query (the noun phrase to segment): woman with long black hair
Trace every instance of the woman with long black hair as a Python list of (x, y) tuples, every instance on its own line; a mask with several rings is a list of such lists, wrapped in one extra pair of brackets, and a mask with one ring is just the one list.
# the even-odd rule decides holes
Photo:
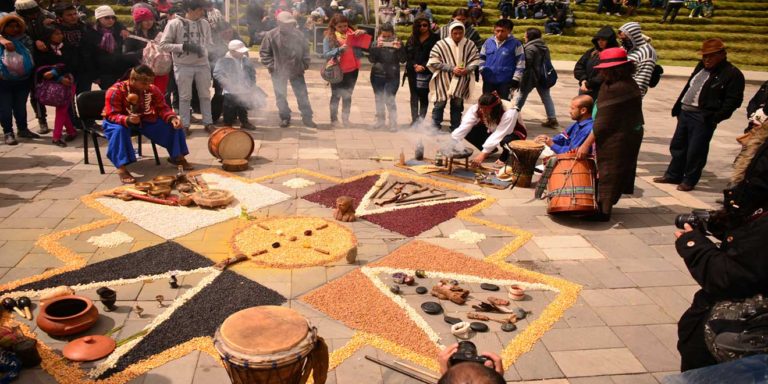
[(435, 44), (439, 41), (439, 36), (431, 31), (431, 25), (429, 20), (425, 18), (418, 18), (414, 21), (411, 35), (407, 41), (405, 49), (407, 58), (406, 65), (406, 76), (408, 80), (410, 93), (411, 125), (417, 124), (426, 117), (429, 101), (429, 84), (432, 74), (427, 65), (429, 58), (430, 52)]

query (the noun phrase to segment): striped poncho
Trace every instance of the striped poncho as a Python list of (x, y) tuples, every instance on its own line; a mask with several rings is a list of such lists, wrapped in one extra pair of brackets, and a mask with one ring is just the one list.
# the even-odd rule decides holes
[[(437, 42), (431, 51), (427, 65), (433, 73), (429, 86), (430, 93), (434, 102), (446, 101), (452, 98), (469, 99), (472, 76), (471, 72), (479, 66), (480, 60), (478, 50), (472, 42), (464, 38), (456, 44), (450, 36)], [(464, 76), (455, 76), (452, 71), (457, 67), (462, 67), (470, 71)], [(455, 22), (450, 25), (450, 29), (459, 28), (465, 29), (461, 22)]]

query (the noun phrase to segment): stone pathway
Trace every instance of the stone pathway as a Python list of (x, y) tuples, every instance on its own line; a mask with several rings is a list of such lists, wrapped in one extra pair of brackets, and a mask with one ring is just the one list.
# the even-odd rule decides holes
[[(657, 383), (664, 375), (678, 370), (676, 322), (698, 288), (673, 248), (673, 218), (694, 208), (711, 206), (726, 183), (738, 145), (734, 139), (745, 127), (744, 108), (718, 127), (711, 145), (709, 162), (697, 190), (685, 194), (670, 186), (653, 184), (650, 179), (662, 173), (669, 159), (667, 146), (676, 125), (669, 111), (685, 81), (673, 78), (664, 80), (660, 88), (651, 90), (645, 100), (646, 131), (639, 162), (635, 194), (621, 199), (610, 223), (590, 223), (547, 217), (542, 201), (531, 201), (533, 189), (482, 190), (499, 200), (478, 215), (488, 220), (528, 230), (535, 236), (506, 260), (513, 264), (584, 285), (580, 299), (530, 351), (519, 358), (506, 375), (509, 381), (533, 381), (553, 384), (578, 383)], [(80, 203), (80, 196), (120, 185), (118, 178), (108, 166), (109, 175), (99, 175), (97, 166), (83, 164), (81, 141), (68, 148), (58, 148), (45, 139), (0, 148), (0, 284), (62, 266), (62, 262), (34, 245), (38, 236), (92, 222), (104, 216)], [(442, 138), (405, 128), (409, 115), (407, 87), (400, 90), (398, 100), (400, 132), (373, 131), (374, 103), (367, 70), (361, 72), (353, 100), (351, 128), (329, 129), (327, 105), (331, 92), (314, 70), (306, 74), (318, 129), (301, 127), (278, 128), (274, 100), (267, 99), (268, 108), (250, 115), (259, 129), (253, 133), (257, 146), (250, 169), (240, 175), (253, 178), (299, 167), (337, 177), (348, 177), (373, 169), (390, 169), (393, 163), (368, 160), (372, 155), (397, 157), (402, 150), (408, 155), (419, 138), (425, 141), (426, 153), (434, 153)], [(289, 305), (310, 317), (333, 349), (341, 347), (354, 331), (293, 299), (357, 267), (342, 263), (300, 270), (253, 272), (252, 278), (290, 298)], [(208, 354), (195, 352), (139, 377), (131, 383), (227, 383), (225, 371)], [(409, 378), (364, 360), (365, 353), (387, 360), (388, 354), (366, 346), (329, 374), (329, 383), (413, 383)], [(105, 250), (81, 244), (89, 237), (108, 230), (85, 234), (71, 245), (91, 263), (113, 257), (163, 241), (128, 223), (117, 227), (137, 239), (133, 244)], [(456, 244), (448, 235), (463, 227), (480, 233), (486, 228), (453, 219), (420, 236), (435, 244), (450, 248)], [(198, 125), (189, 139), (190, 161), (200, 168), (219, 165), (207, 151), (207, 137)], [(383, 256), (404, 243), (402, 236), (383, 238), (372, 237), (361, 242), (361, 255), (372, 260)], [(576, 80), (563, 76), (552, 91), (561, 124), (568, 124), (567, 106), (576, 89)], [(265, 214), (299, 214), (328, 216), (331, 212), (301, 200), (291, 200), (266, 209)], [(491, 234), (483, 242), (458, 249), (476, 259), (492, 254), (511, 240), (503, 236)], [(544, 115), (540, 99), (532, 94), (524, 111), (530, 135), (556, 133), (537, 125)], [(131, 168), (144, 179), (175, 171), (164, 162), (159, 167), (146, 157)], [(155, 293), (165, 288), (148, 284), (135, 291), (135, 299), (151, 309)], [(40, 369), (24, 371), (20, 383), (51, 383), (53, 379)], [(259, 84), (272, 95), (265, 69), (258, 69)], [(278, 178), (265, 185), (285, 191), (281, 183), (289, 178)], [(759, 87), (748, 84), (744, 99), (749, 99)], [(360, 221), (351, 227), (365, 233), (369, 223)], [(223, 232), (219, 225), (208, 229), (212, 235)], [(302, 121), (296, 113), (293, 122)], [(295, 101), (288, 100), (296, 112)]]

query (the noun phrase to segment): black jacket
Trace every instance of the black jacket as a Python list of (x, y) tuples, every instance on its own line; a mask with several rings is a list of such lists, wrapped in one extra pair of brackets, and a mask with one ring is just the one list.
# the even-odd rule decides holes
[(64, 35), (64, 40), (65, 44), (74, 48), (78, 54), (78, 66), (72, 70), (74, 74), (89, 73), (95, 71), (94, 54), (95, 45), (94, 47), (91, 40), (86, 37), (89, 26), (81, 22), (79, 22), (73, 26), (69, 26), (59, 23), (57, 25), (61, 30)]
[(715, 360), (709, 353), (704, 342), (704, 324), (710, 309), (717, 301), (751, 297), (759, 293), (768, 295), (768, 255), (765, 251), (765, 240), (768, 235), (768, 214), (756, 214), (758, 208), (768, 206), (768, 143), (765, 143), (758, 151), (749, 165), (744, 180), (731, 190), (725, 192), (725, 207), (734, 217), (744, 217), (743, 223), (731, 229), (727, 229), (719, 236), (722, 243), (718, 246), (707, 238), (701, 231), (696, 230), (682, 235), (676, 242), (677, 251), (682, 257), (692, 276), (702, 288), (694, 295), (691, 307), (684, 313), (678, 324), (678, 347), (682, 360), (682, 371), (715, 364)]
[[(725, 59), (714, 69), (705, 83), (699, 96), (699, 107), (705, 111), (706, 117), (712, 123), (717, 124), (729, 118), (736, 109), (742, 104), (745, 85), (745, 79), (741, 71)], [(690, 83), (694, 76), (704, 68), (702, 62), (699, 62), (677, 100), (672, 109), (672, 116), (677, 117), (681, 111), (682, 99), (685, 94), (690, 87)]]
[(746, 109), (747, 111), (747, 117), (751, 116), (754, 112), (755, 113), (758, 109), (763, 108), (768, 115), (768, 108), (766, 108), (768, 101), (768, 81), (765, 81), (760, 88), (752, 98), (749, 102)]
[(547, 59), (550, 55), (549, 50), (543, 39), (539, 38), (527, 42), (524, 46), (524, 49), (526, 61), (526, 66), (521, 83), (520, 90), (527, 93), (531, 91), (539, 85), (543, 79), (540, 79), (540, 72), (545, 59)]
[(585, 93), (596, 99), (599, 90), (602, 83), (602, 79), (594, 68), (599, 62), (599, 57), (600, 49), (598, 43), (598, 39), (604, 39), (608, 42), (606, 48), (619, 47), (616, 34), (612, 28), (608, 26), (604, 26), (596, 33), (592, 40), (594, 47), (587, 50), (577, 62), (574, 68), (574, 76), (579, 82), (586, 81), (586, 85), (589, 91)]
[(47, 52), (42, 52), (36, 49), (34, 59), (35, 61), (36, 69), (43, 66), (51, 66), (59, 64), (63, 65), (63, 70), (60, 74), (72, 73), (78, 68), (79, 62), (79, 58), (77, 50), (73, 47), (64, 44), (61, 50), (61, 55), (56, 55), (50, 47)]
[[(134, 65), (138, 65), (141, 61), (143, 57), (143, 51), (147, 44), (146, 42), (128, 37), (130, 38), (124, 39), (123, 49), (123, 53), (126, 59), (130, 61)], [(152, 40), (156, 37), (161, 30), (155, 24), (148, 32), (146, 36), (140, 32), (135, 30), (132, 34), (141, 37)]]
[(112, 28), (113, 34), (115, 41), (115, 48), (112, 53), (108, 53), (99, 47), (103, 35), (93, 27), (88, 27), (86, 37), (87, 43), (93, 47), (93, 63), (96, 75), (111, 74), (120, 76), (133, 66), (133, 63), (129, 57), (123, 54), (123, 47), (124, 41), (120, 33), (125, 27), (117, 21)]
[(406, 61), (405, 49), (402, 46), (398, 49), (390, 47), (376, 47), (377, 41), (374, 40), (369, 50), (369, 61), (373, 64), (371, 70), (371, 77), (382, 78), (389, 80), (399, 81), (400, 77), (400, 64)]
[(406, 74), (409, 78), (415, 80), (416, 73), (414, 67), (417, 64), (426, 67), (430, 53), (435, 44), (440, 40), (439, 35), (433, 33), (423, 42), (419, 41), (418, 37), (412, 36), (408, 39), (405, 47), (406, 59)]

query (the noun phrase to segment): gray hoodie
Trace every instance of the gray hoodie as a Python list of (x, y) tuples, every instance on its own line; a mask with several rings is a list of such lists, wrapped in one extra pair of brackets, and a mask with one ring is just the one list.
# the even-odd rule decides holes
[[(171, 52), (174, 65), (183, 66), (209, 66), (207, 48), (213, 44), (211, 31), (209, 22), (203, 18), (193, 21), (178, 16), (168, 22), (164, 30), (162, 39), (159, 46), (160, 50), (167, 52)], [(183, 51), (183, 43), (193, 43), (202, 47), (205, 52), (201, 56), (196, 53)]]

